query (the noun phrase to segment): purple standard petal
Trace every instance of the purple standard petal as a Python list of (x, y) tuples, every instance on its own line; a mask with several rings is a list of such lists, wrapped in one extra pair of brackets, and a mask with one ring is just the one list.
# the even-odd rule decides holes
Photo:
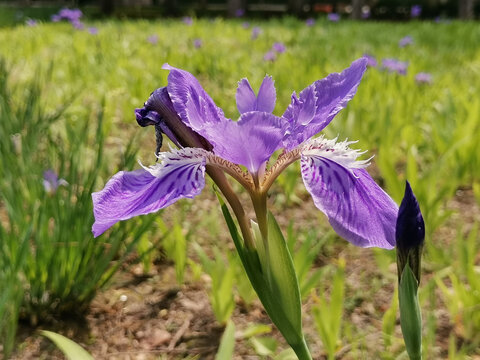
[(261, 166), (265, 163), (276, 150), (280, 147), (284, 132), (284, 123), (281, 118), (275, 116), (269, 113), (255, 111), (242, 114), (238, 122), (229, 121), (217, 126), (212, 126), (209, 130), (215, 138), (219, 139), (219, 144), (214, 149), (215, 154), (234, 163), (244, 165), (251, 173), (256, 173)]
[(258, 111), (272, 113), (274, 109), (276, 101), (276, 92), (273, 79), (269, 76), (266, 75), (258, 91), (258, 96), (256, 96), (247, 79), (245, 78), (239, 81), (236, 96), (237, 107), (240, 113), (241, 114), (252, 111)]
[(205, 152), (200, 149), (185, 148), (174, 152), (160, 154), (161, 164), (152, 167), (147, 170), (141, 169), (130, 172), (120, 172), (110, 179), (103, 190), (92, 194), (95, 220), (92, 230), (95, 237), (99, 236), (109, 228), (119, 221), (129, 219), (135, 216), (151, 213), (168, 206), (182, 198), (192, 198), (200, 194), (205, 184)]
[(379, 247), (389, 249), (395, 247), (395, 227), (398, 208), (391, 198), (379, 187), (365, 170), (360, 167), (366, 166), (365, 161), (354, 161), (359, 152), (353, 154), (345, 142), (331, 146), (326, 142), (318, 149), (303, 151), (301, 161), (301, 170), (304, 183), (312, 197), (317, 208), (324, 212), (335, 231), (342, 237), (357, 246), (366, 247)]
[(288, 123), (287, 133), (284, 140), (284, 147), (288, 150), (292, 149), (319, 132), (328, 125), (337, 113), (345, 107), (355, 94), (358, 86), (366, 69), (367, 59), (362, 58), (353, 62), (350, 67), (346, 69), (341, 73), (333, 73), (321, 80), (315, 82), (303, 90), (298, 98), (294, 92), (292, 95), (292, 101), (283, 115), (283, 117)]
[(211, 97), (207, 94), (194, 76), (186, 71), (175, 68), (165, 63), (162, 68), (170, 71), (168, 79), (167, 91), (175, 110), (186, 125), (204, 137), (214, 146), (218, 144), (218, 139), (206, 130), (213, 125), (219, 125), (227, 121), (222, 110), (216, 106)]

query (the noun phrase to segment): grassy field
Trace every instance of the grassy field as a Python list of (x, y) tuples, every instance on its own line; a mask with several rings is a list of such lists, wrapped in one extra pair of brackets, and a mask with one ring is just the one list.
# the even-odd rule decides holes
[[(100, 299), (115, 289), (96, 291), (111, 280), (122, 258), (133, 262), (131, 249), (140, 255), (140, 271), (148, 274), (161, 266), (175, 269), (175, 278), (185, 295), (200, 289), (208, 294), (213, 312), (209, 322), (225, 324), (232, 317), (238, 328), (236, 356), (277, 356), (285, 347), (278, 335), (246, 334), (246, 322), (269, 322), (252, 316), (260, 308), (239, 267), (213, 195), (203, 194), (196, 202), (183, 201), (158, 215), (130, 221), (94, 241), (89, 234), (92, 220), (89, 192), (100, 190), (115, 171), (137, 167), (135, 160), (153, 164), (154, 133), (137, 126), (133, 111), (142, 105), (154, 89), (166, 85), (167, 72), (160, 68), (165, 63), (191, 71), (228, 117), (237, 118), (235, 95), (237, 81), (246, 76), (256, 90), (266, 73), (273, 76), (277, 92), (276, 115), (283, 114), (293, 90), (298, 92), (318, 78), (340, 71), (365, 53), (375, 57), (379, 65), (368, 69), (354, 99), (325, 130), (327, 136), (358, 140), (357, 146), (375, 156), (369, 171), (397, 203), (402, 199), (405, 179), (409, 179), (420, 203), (427, 229), (423, 282), (420, 293), (424, 322), (425, 359), (475, 359), (480, 357), (480, 238), (477, 225), (480, 220), (480, 43), (479, 23), (374, 23), (317, 21), (314, 27), (290, 18), (252, 23), (247, 27), (240, 21), (194, 20), (192, 25), (172, 20), (87, 23), (86, 27), (98, 27), (98, 34), (76, 30), (68, 23), (40, 23), (35, 27), (21, 26), (0, 28), (1, 80), (1, 105), (0, 220), (0, 278), (6, 289), (0, 297), (0, 342), (8, 349), (19, 316), (34, 325), (50, 323), (81, 303), (86, 309), (95, 295)], [(356, 249), (329, 232), (326, 219), (315, 209), (301, 183), (297, 168), (291, 167), (280, 179), (269, 200), (283, 225), (290, 226), (289, 235), (297, 266), (306, 268), (303, 279), (307, 334), (318, 359), (326, 355), (327, 336), (316, 330), (330, 307), (319, 308), (319, 294), (330, 294), (332, 279), (346, 287), (342, 310), (343, 322), (339, 335), (330, 334), (339, 359), (379, 358), (388, 359), (404, 358), (394, 292), (396, 281), (393, 252)], [(52, 194), (44, 194), (41, 174), (51, 167), (70, 184)], [(182, 351), (163, 352), (152, 346), (150, 356), (178, 358), (196, 354), (194, 345), (178, 340)], [(406, 76), (385, 70), (380, 65), (386, 57), (408, 62)], [(263, 58), (276, 42), (283, 42), (287, 50), (272, 61)], [(88, 348), (100, 357), (101, 335), (92, 335)], [(63, 249), (55, 263), (48, 248), (51, 242)], [(130, 352), (133, 359), (145, 351), (131, 344), (120, 349)], [(419, 72), (431, 73), (432, 83), (419, 83), (415, 78)], [(57, 268), (67, 275), (64, 280), (50, 280)], [(400, 48), (399, 41), (409, 35), (414, 43)], [(252, 27), (261, 28), (258, 38), (252, 39)], [(24, 344), (20, 356), (27, 356), (30, 348)], [(157, 278), (156, 286), (165, 290), (167, 285)], [(94, 283), (87, 281), (91, 270), (96, 274)], [(56, 299), (74, 304), (62, 308)], [(101, 258), (104, 249), (114, 250)], [(76, 280), (81, 289), (73, 291)], [(113, 353), (120, 348), (110, 344)], [(174, 334), (178, 328), (164, 330)], [(84, 245), (81, 256), (78, 244)], [(198, 38), (202, 46), (193, 45)]]

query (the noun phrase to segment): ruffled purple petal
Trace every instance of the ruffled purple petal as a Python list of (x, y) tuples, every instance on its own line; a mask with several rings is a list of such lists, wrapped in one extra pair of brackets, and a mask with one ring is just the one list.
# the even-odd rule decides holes
[(256, 96), (247, 79), (242, 79), (238, 84), (236, 96), (237, 107), (240, 113), (241, 114), (252, 111), (256, 111), (272, 113), (274, 109), (276, 101), (276, 92), (273, 79), (269, 76), (266, 75), (259, 89), (258, 96)]
[(92, 194), (95, 220), (92, 230), (95, 237), (99, 236), (109, 228), (119, 221), (129, 219), (135, 216), (151, 213), (168, 206), (182, 198), (193, 198), (201, 192), (205, 184), (205, 159), (201, 154), (192, 156), (191, 152), (188, 148), (171, 153), (162, 153), (163, 158), (162, 163), (147, 170), (141, 169), (130, 172), (119, 172), (109, 180), (103, 190)]
[(212, 126), (208, 131), (221, 141), (214, 148), (215, 154), (234, 163), (244, 165), (250, 172), (255, 173), (270, 157), (281, 146), (281, 142), (284, 132), (284, 123), (281, 118), (275, 116), (269, 113), (261, 112), (249, 112), (241, 115), (239, 122), (229, 121), (217, 126)]
[(321, 80), (315, 82), (301, 92), (298, 98), (295, 93), (292, 96), (292, 101), (283, 115), (288, 124), (287, 133), (283, 142), (283, 146), (289, 151), (319, 132), (326, 127), (338, 112), (345, 107), (355, 94), (366, 67), (367, 59), (362, 58), (353, 62), (350, 67), (346, 69), (341, 73), (333, 73)]
[(349, 169), (336, 162), (325, 157), (315, 156), (306, 156), (302, 155), (301, 168), (304, 184), (311, 195), (317, 208), (326, 214), (334, 230), (342, 237), (357, 246), (364, 247), (377, 247), (391, 249), (395, 246), (395, 229), (398, 207), (393, 201), (374, 181), (365, 169)]
[(170, 71), (168, 78), (167, 90), (175, 110), (185, 124), (208, 140), (214, 147), (219, 141), (210, 133), (205, 129), (214, 125), (218, 125), (228, 121), (225, 117), (223, 111), (219, 108), (205, 91), (194, 76), (190, 73), (186, 71), (172, 67), (165, 63), (162, 68)]

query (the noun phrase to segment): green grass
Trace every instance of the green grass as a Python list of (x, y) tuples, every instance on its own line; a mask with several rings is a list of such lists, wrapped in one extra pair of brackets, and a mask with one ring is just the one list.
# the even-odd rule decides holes
[[(172, 20), (87, 23), (99, 27), (99, 35), (76, 30), (68, 23), (42, 23), (36, 27), (19, 26), (0, 29), (0, 52), (5, 60), (9, 82), (15, 88), (10, 95), (12, 103), (23, 104), (33, 100), (28, 90), (41, 73), (48, 73), (40, 85), (44, 90), (37, 110), (44, 114), (54, 114), (71, 102), (60, 122), (19, 110), (14, 120), (3, 114), (2, 141), (8, 141), (18, 133), (29, 135), (19, 166), (33, 164), (26, 155), (35, 153), (46, 144), (33, 131), (49, 135), (55, 144), (34, 168), (39, 178), (43, 167), (50, 166), (62, 170), (72, 169), (66, 150), (86, 153), (73, 174), (86, 176), (82, 169), (90, 169), (99, 145), (94, 138), (95, 130), (88, 130), (83, 145), (74, 145), (75, 131), (80, 131), (88, 118), (96, 126), (99, 103), (103, 103), (101, 136), (105, 136), (104, 153), (101, 168), (87, 184), (97, 191), (116, 170), (133, 166), (134, 155), (121, 156), (131, 139), (135, 138), (132, 154), (138, 149), (138, 156), (145, 163), (153, 162), (153, 135), (151, 131), (138, 128), (132, 110), (140, 107), (154, 89), (165, 86), (168, 72), (161, 69), (163, 63), (185, 69), (196, 75), (206, 90), (229, 117), (236, 118), (235, 93), (237, 81), (247, 76), (256, 90), (266, 73), (273, 76), (277, 90), (276, 114), (281, 115), (289, 103), (292, 90), (298, 91), (331, 72), (340, 71), (366, 52), (379, 60), (394, 57), (410, 63), (405, 77), (375, 68), (369, 68), (354, 99), (325, 130), (327, 136), (360, 140), (355, 146), (375, 155), (372, 168), (374, 176), (398, 203), (402, 198), (405, 178), (410, 181), (420, 203), (427, 229), (426, 266), (429, 271), (446, 271), (435, 277), (446, 300), (453, 304), (448, 279), (460, 290), (477, 285), (474, 274), (478, 275), (478, 262), (469, 262), (472, 271), (450, 266), (455, 262), (444, 238), (439, 239), (436, 231), (448, 221), (456, 221), (461, 229), (463, 220), (453, 220), (446, 205), (458, 189), (478, 189), (480, 182), (480, 151), (478, 145), (480, 130), (480, 68), (480, 24), (454, 22), (447, 24), (423, 22), (401, 23), (319, 22), (313, 27), (307, 27), (301, 20), (287, 19), (253, 23), (245, 30), (241, 21), (195, 20), (192, 27)], [(18, 190), (32, 204), (40, 198), (41, 184), (26, 190), (35, 180), (28, 168), (9, 170), (5, 167), (13, 161), (5, 144), (1, 152), (4, 182), (25, 173), (26, 178), (17, 184)], [(283, 176), (275, 192), (287, 192), (278, 205), (296, 203), (305, 196), (294, 181), (301, 177), (288, 173), (299, 170), (292, 167)], [(0, 282), (13, 285), (0, 295), (0, 322), (10, 323), (11, 319), (1, 305), (22, 295), (17, 286), (18, 273), (13, 271), (0, 273)], [(458, 340), (464, 347), (457, 353), (477, 354), (479, 325), (477, 321), (467, 327), (469, 336)], [(466, 315), (476, 309), (470, 303), (473, 299), (466, 290), (462, 294), (465, 308), (451, 306), (451, 321), (468, 320)], [(277, 40), (285, 43), (288, 50), (273, 62), (264, 61), (263, 56)], [(14, 269), (32, 261), (24, 248), (15, 246), (9, 249), (15, 256), (10, 267)], [(460, 243), (453, 254), (460, 259), (461, 252), (470, 251), (479, 236), (477, 231), (469, 233), (476, 238), (463, 244), (461, 235), (455, 240)], [(355, 342), (352, 348), (363, 354), (362, 340), (349, 335), (352, 325), (346, 323), (342, 343)], [(433, 77), (433, 85), (418, 85), (414, 78), (417, 72), (430, 72)], [(398, 40), (407, 35), (413, 36), (414, 44), (404, 48), (398, 47)], [(13, 235), (25, 239), (32, 238), (27, 225)], [(259, 26), (264, 30), (256, 40), (251, 40), (251, 26)], [(434, 298), (435, 283), (430, 280), (426, 297)], [(12, 193), (0, 196), (0, 208), (5, 207), (7, 198), (15, 199)], [(49, 210), (59, 211), (51, 198), (44, 198)], [(32, 117), (53, 123), (34, 122), (34, 130), (26, 120)], [(158, 44), (152, 45), (146, 39), (155, 33), (159, 38)], [(203, 46), (195, 50), (193, 42), (197, 37), (203, 40)], [(89, 212), (82, 223), (89, 228), (92, 217)], [(382, 268), (387, 269), (391, 258), (384, 257)], [(2, 236), (12, 231), (6, 226), (0, 230)], [(0, 265), (8, 263), (9, 257), (0, 257)], [(48, 234), (48, 223), (39, 227)], [(83, 206), (83, 212), (91, 211), (91, 206)], [(307, 231), (298, 238), (309, 238)]]

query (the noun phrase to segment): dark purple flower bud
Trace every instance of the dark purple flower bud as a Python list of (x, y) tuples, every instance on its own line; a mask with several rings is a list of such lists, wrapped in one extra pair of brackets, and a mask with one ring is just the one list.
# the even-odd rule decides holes
[(418, 282), (420, 281), (420, 272), (421, 254), (425, 237), (425, 226), (419, 205), (410, 185), (407, 180), (404, 196), (400, 206), (396, 224), (396, 232), (397, 262), (399, 282), (404, 268), (408, 262)]
[(311, 18), (308, 18), (305, 23), (306, 25), (310, 27), (314, 25), (315, 25), (315, 19)]
[(51, 16), (51, 21), (54, 22), (58, 22), (62, 19), (61, 18), (58, 14), (55, 14)]
[(242, 26), (244, 29), (248, 29), (250, 27), (250, 23), (248, 22), (244, 22), (243, 24), (242, 22)]

